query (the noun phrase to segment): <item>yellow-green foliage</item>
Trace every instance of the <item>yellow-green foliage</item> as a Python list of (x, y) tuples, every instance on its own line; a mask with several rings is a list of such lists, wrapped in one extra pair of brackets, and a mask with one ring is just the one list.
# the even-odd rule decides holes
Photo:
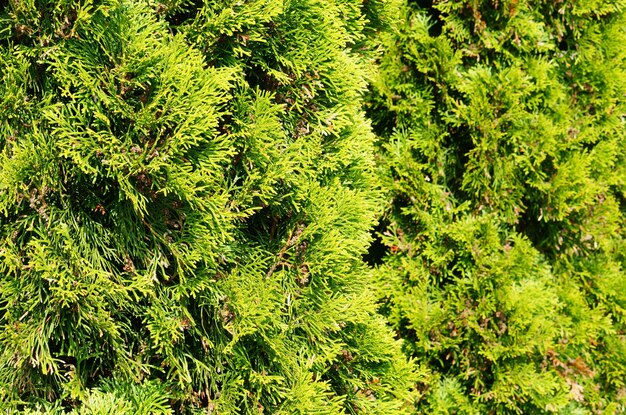
[(372, 132), (361, 108), (361, 92), (366, 88), (365, 19), (359, 3), (339, 0), (245, 1), (12, 1), (0, 3), (0, 411), (61, 412), (88, 414), (208, 413), (213, 414), (408, 414), (414, 377), (382, 317), (376, 314), (375, 298), (368, 285), (372, 274), (362, 260), (381, 201), (375, 185)]

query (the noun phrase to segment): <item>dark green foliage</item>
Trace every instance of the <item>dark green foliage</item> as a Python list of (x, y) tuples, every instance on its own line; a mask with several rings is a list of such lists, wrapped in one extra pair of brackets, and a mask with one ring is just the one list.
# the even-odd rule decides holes
[(378, 272), (383, 310), (426, 375), (417, 411), (432, 414), (560, 413), (564, 414), (621, 413), (626, 409), (626, 353), (625, 326), (626, 285), (623, 217), (626, 171), (625, 108), (626, 80), (626, 20), (622, 1), (440, 1), (394, 2), (389, 5), (389, 30), (381, 36), (380, 76), (375, 82), (368, 110), (382, 139), (380, 157), (381, 175), (392, 201), (387, 207), (381, 237), (388, 250)]
[(61, 412), (88, 414), (206, 413), (327, 414), (347, 413), (390, 414), (409, 412), (413, 376), (382, 318), (376, 315), (370, 271), (362, 260), (381, 199), (375, 188), (373, 136), (360, 108), (367, 70), (364, 14), (376, 10), (350, 1), (251, 1), (247, 2), (11, 1), (0, 12), (0, 399), (2, 411)]

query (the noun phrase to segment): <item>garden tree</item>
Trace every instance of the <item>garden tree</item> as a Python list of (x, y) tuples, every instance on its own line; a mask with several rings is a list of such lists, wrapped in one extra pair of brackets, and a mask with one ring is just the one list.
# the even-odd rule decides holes
[(373, 32), (376, 4), (337, 0), (168, 1), (0, 1), (0, 408), (3, 412), (99, 414), (201, 413), (224, 414), (409, 414), (415, 377), (381, 316), (377, 316), (370, 272), (362, 260), (381, 201), (376, 188), (372, 133), (360, 106), (368, 70), (366, 34)]
[(626, 1), (436, 0), (432, 1), (397, 1), (389, 3), (389, 29), (381, 35), (380, 75), (375, 79), (367, 107), (380, 138), (380, 176), (390, 200), (379, 228), (382, 246), (372, 248), (369, 260), (377, 263), (380, 305), (426, 378), (421, 382), (418, 412), (437, 414), (506, 414), (510, 413), (611, 414), (626, 411), (626, 291), (624, 221), (626, 182), (625, 97), (626, 91)]

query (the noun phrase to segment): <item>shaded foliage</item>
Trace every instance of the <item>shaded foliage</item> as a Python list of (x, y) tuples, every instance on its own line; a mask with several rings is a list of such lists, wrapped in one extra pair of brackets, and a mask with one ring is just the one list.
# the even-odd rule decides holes
[(626, 91), (626, 65), (623, 2), (593, 1), (434, 1), (392, 2), (389, 6), (389, 30), (380, 36), (383, 51), (379, 59), (380, 69), (367, 105), (380, 139), (380, 175), (390, 199), (384, 218), (389, 225), (378, 233), (387, 247), (386, 257), (378, 269), (380, 306), (405, 342), (405, 349), (429, 375), (422, 385), (418, 411), (426, 413), (621, 413), (625, 409), (624, 277), (623, 204), (625, 176), (624, 95)]

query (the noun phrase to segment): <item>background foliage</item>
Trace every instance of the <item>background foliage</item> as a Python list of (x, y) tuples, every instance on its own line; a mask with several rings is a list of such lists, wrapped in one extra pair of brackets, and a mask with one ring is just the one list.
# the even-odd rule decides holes
[(369, 256), (376, 263), (383, 311), (406, 342), (405, 349), (428, 375), (421, 385), (417, 412), (439, 414), (560, 413), (564, 414), (623, 413), (626, 404), (624, 319), (625, 293), (623, 222), (625, 179), (624, 95), (626, 91), (623, 2), (583, 1), (434, 1), (401, 1), (389, 3), (389, 30), (380, 36), (384, 50), (380, 58), (380, 72), (367, 107), (380, 137), (380, 171), (390, 202), (379, 230), (382, 245)]

